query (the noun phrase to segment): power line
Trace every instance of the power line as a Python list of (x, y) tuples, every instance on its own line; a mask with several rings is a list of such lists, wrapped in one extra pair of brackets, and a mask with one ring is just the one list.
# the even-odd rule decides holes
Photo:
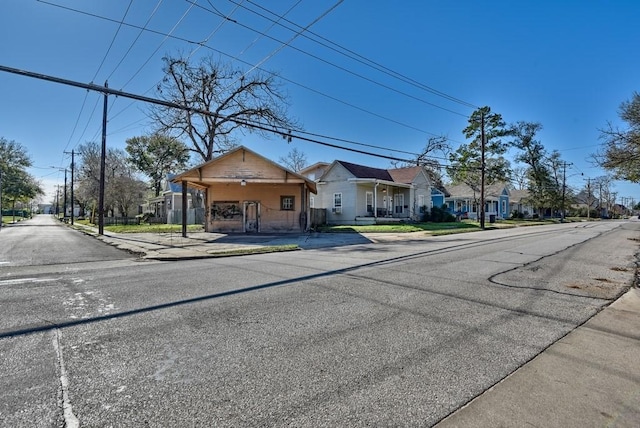
[[(291, 83), (332, 100), (337, 101), (345, 105), (382, 119), (422, 133), (434, 136), (439, 136), (439, 134), (427, 131), (421, 129), (370, 111), (366, 109), (342, 100), (286, 78), (278, 76), (281, 79)], [(220, 54), (249, 66), (253, 65), (246, 61), (240, 59), (222, 51), (207, 45), (203, 45), (199, 42), (147, 28), (145, 31), (160, 35), (190, 44), (196, 45), (200, 45), (212, 51)], [(117, 23), (119, 22), (111, 18), (53, 3), (46, 0), (36, 0), (42, 3), (99, 19)], [(140, 29), (139, 25), (125, 23), (122, 25)], [(274, 75), (272, 72), (259, 68), (260, 71)], [(447, 138), (448, 141), (460, 144), (458, 141)], [(467, 117), (459, 113), (455, 112), (455, 114), (465, 117)], [(148, 90), (145, 93), (149, 92), (153, 87)], [(193, 5), (195, 3), (188, 1)], [(129, 83), (128, 81), (123, 87)]]
[[(246, 76), (250, 72), (259, 67), (287, 46), (290, 46), (291, 43), (304, 32), (323, 18), (340, 5), (344, 0), (338, 0), (336, 3), (306, 26), (295, 33), (290, 39), (285, 42), (281, 43), (281, 45), (270, 53), (264, 58), (252, 67), (242, 75), (242, 77)], [(211, 0), (207, 1), (211, 6)]]
[[(467, 115), (461, 113), (438, 105), (411, 94), (392, 87), (386, 84), (382, 83), (351, 70), (347, 68), (334, 63), (309, 52), (290, 45), (290, 48), (342, 71), (386, 89), (422, 103), (462, 117), (467, 117)], [(260, 34), (280, 44), (284, 44), (285, 42), (263, 33), (239, 22), (235, 22), (237, 25)], [(191, 0), (184, 0), (212, 14), (218, 15), (219, 14), (203, 6), (197, 4)]]
[(136, 37), (132, 42), (127, 50), (113, 70), (105, 80), (109, 80), (115, 72), (123, 62), (130, 52), (141, 36), (153, 17), (156, 13), (163, 1), (164, 0), (159, 0), (154, 9), (142, 28), (141, 28)]
[(126, 10), (122, 19), (120, 20), (119, 25), (103, 58), (93, 78), (92, 77), (92, 81), (95, 80), (105, 61), (115, 41), (120, 30), (133, 2), (133, 0), (130, 0), (129, 4)]
[[(221, 116), (206, 110), (186, 106), (172, 102), (139, 95), (109, 88), (106, 86), (100, 86), (93, 83), (88, 84), (43, 74), (22, 70), (0, 65), (0, 71), (6, 72), (52, 82), (85, 89), (109, 95), (113, 95), (172, 108), (178, 109), (209, 116), (216, 116), (227, 120), (227, 117)], [(276, 134), (286, 138), (294, 138), (303, 141), (311, 142), (325, 146), (397, 161), (411, 163), (415, 161), (406, 159), (349, 148), (298, 135), (294, 135), (292, 132), (278, 129), (270, 126), (265, 126), (249, 122), (242, 120), (232, 119), (237, 124)]]
[[(173, 37), (172, 35), (173, 33), (184, 19), (191, 10), (193, 5), (187, 9), (178, 21), (172, 28), (168, 34), (163, 34), (165, 36), (161, 42), (158, 46), (146, 60), (138, 69), (134, 74), (122, 87), (123, 88), (127, 86), (140, 72), (148, 63), (158, 51), (166, 41), (168, 38)], [(151, 31), (142, 27), (141, 31)], [(157, 32), (153, 32), (157, 34), (162, 34), (162, 33)], [(130, 23), (126, 25), (131, 25)]]
[[(360, 63), (404, 82), (408, 83), (433, 94), (470, 108), (477, 109), (478, 106), (455, 97), (433, 88), (378, 63), (360, 54), (326, 38), (312, 31), (307, 31), (306, 34), (310, 34), (328, 43), (328, 44), (322, 42), (305, 35), (304, 37), (324, 47), (340, 54)], [(297, 27), (301, 26), (289, 20), (250, 0), (246, 1), (271, 14), (288, 23)], [(232, 3), (244, 8), (244, 9), (285, 28), (291, 31), (295, 31), (249, 8), (240, 5), (233, 0), (227, 0)], [(337, 49), (329, 45), (337, 47)]]
[[(262, 36), (260, 33), (251, 43), (238, 54), (238, 56), (241, 56), (253, 46), (258, 42)], [(302, 0), (299, 0), (289, 8), (283, 15), (278, 18), (282, 19), (301, 3)], [(272, 24), (265, 30), (261, 32), (265, 34), (271, 30), (277, 23), (277, 21), (272, 21)], [(242, 5), (240, 4), (236, 4), (236, 9)]]

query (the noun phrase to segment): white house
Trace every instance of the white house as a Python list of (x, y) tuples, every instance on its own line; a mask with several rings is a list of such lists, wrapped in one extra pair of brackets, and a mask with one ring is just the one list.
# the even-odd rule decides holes
[(422, 167), (387, 169), (375, 168), (337, 160), (332, 163), (318, 180), (318, 193), (315, 208), (326, 208), (328, 224), (371, 224), (384, 221), (419, 220), (421, 211), (430, 205), (431, 191), (430, 181)]

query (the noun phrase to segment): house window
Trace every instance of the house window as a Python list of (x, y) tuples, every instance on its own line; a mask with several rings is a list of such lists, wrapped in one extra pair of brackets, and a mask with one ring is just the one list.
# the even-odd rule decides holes
[(295, 203), (295, 199), (294, 196), (281, 196), (281, 210), (294, 210), (295, 206), (294, 201)]
[(332, 212), (336, 214), (341, 214), (342, 212), (342, 193), (334, 193), (333, 198), (333, 205)]
[(334, 193), (334, 200), (333, 207), (336, 208), (342, 208), (342, 193)]
[(393, 211), (397, 214), (403, 214), (404, 198), (404, 194), (395, 194), (394, 197), (395, 207), (395, 211)]
[(310, 208), (315, 208), (314, 197), (315, 196), (310, 196), (309, 202), (310, 204)]
[(502, 202), (502, 213), (506, 213), (507, 212), (506, 207), (506, 202), (504, 199)]
[(214, 220), (237, 220), (242, 218), (242, 211), (240, 207), (239, 201), (214, 201), (211, 205), (211, 214)]
[(366, 192), (366, 209), (367, 213), (371, 214), (372, 216), (373, 212), (373, 192)]
[(419, 211), (420, 213), (424, 213), (426, 209), (425, 203), (425, 199), (424, 195), (418, 195), (418, 203)]

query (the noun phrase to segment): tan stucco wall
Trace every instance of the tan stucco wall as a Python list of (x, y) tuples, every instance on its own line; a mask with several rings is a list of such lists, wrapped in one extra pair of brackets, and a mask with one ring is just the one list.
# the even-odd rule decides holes
[[(258, 202), (260, 207), (259, 232), (303, 232), (305, 225), (300, 222), (303, 199), (304, 186), (300, 184), (260, 184), (248, 182), (245, 186), (235, 183), (219, 184), (213, 185), (209, 188), (207, 198), (208, 204), (207, 211), (207, 231), (223, 233), (238, 233), (244, 231), (244, 225), (242, 216), (233, 219), (215, 220), (211, 211), (214, 203), (222, 201), (237, 201), (241, 211), (245, 201)], [(281, 210), (281, 196), (294, 196), (294, 210)]]

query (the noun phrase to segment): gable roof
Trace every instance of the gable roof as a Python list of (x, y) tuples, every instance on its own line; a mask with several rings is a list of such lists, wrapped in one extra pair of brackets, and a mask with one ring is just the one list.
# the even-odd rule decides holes
[(392, 177), (386, 169), (377, 168), (365, 166), (337, 160), (336, 163), (341, 165), (357, 178), (365, 178), (382, 180), (389, 181), (394, 181)]
[[(205, 180), (208, 177), (202, 177), (202, 172), (205, 168), (220, 162), (234, 155), (239, 152), (247, 152), (267, 163), (285, 172), (287, 176), (296, 178), (302, 181), (312, 193), (317, 193), (316, 182), (307, 178), (280, 165), (269, 159), (243, 146), (239, 146), (211, 160), (175, 176), (170, 182), (177, 183), (184, 180), (187, 181), (189, 186), (206, 189), (210, 183)], [(237, 178), (238, 182), (242, 177)], [(234, 181), (230, 179), (227, 181)]]
[[(453, 185), (445, 186), (446, 193), (449, 193), (449, 197), (456, 198), (480, 198), (480, 190), (475, 190), (470, 186), (466, 184), (459, 184), (457, 185)], [(509, 195), (509, 191), (504, 183), (496, 183), (492, 185), (485, 186), (485, 197), (500, 197), (505, 189)]]
[(316, 162), (316, 163), (301, 169), (296, 172), (299, 174), (304, 175), (311, 171), (315, 170), (316, 169), (326, 168), (331, 164), (324, 162)]
[(509, 202), (518, 203), (530, 197), (530, 193), (528, 190), (524, 189), (518, 190), (520, 189), (514, 189), (509, 192), (510, 200), (511, 201)]
[(418, 175), (425, 169), (420, 166), (412, 166), (414, 167), (409, 167), (390, 169), (388, 171), (394, 181), (397, 182), (409, 184), (413, 183)]
[(180, 194), (182, 191), (182, 187), (179, 183), (171, 181), (172, 180), (176, 177), (176, 174), (168, 173), (166, 179), (166, 183), (165, 192), (169, 192), (176, 193)]

